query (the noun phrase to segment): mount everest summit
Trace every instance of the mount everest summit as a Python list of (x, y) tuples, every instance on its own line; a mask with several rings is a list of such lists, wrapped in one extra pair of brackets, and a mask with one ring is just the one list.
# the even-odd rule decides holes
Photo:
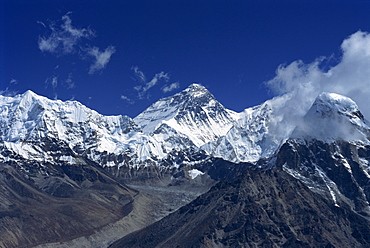
[[(276, 189), (282, 190), (281, 181), (270, 178), (277, 174), (303, 191), (302, 195), (314, 195), (323, 199), (310, 206), (317, 212), (321, 204), (347, 211), (351, 211), (366, 224), (370, 216), (370, 126), (352, 99), (333, 93), (323, 93), (302, 113), (290, 113), (297, 118), (285, 118), (281, 98), (275, 98), (239, 113), (226, 109), (204, 86), (193, 84), (186, 89), (172, 96), (157, 101), (133, 119), (127, 116), (104, 116), (74, 101), (51, 100), (29, 91), (13, 97), (0, 96), (0, 155), (2, 186), (5, 191), (0, 196), (3, 201), (0, 212), (2, 242), (8, 247), (27, 246), (71, 240), (72, 237), (86, 237), (97, 231), (101, 227), (120, 219), (128, 221), (129, 230), (134, 231), (150, 224), (204, 193), (198, 200), (216, 198), (205, 191), (215, 184), (228, 194), (234, 194), (233, 188), (260, 188), (261, 192), (265, 192), (263, 180), (271, 180)], [(224, 240), (230, 237), (225, 228), (232, 219), (222, 219), (225, 226), (215, 226), (210, 240), (195, 244), (206, 247), (228, 247)], [(38, 217), (47, 229), (49, 217), (54, 215), (60, 226), (51, 228), (48, 241), (44, 238), (26, 238), (20, 234), (41, 235), (36, 230), (37, 223), (30, 215)], [(359, 233), (347, 241), (358, 247), (365, 247), (370, 241), (364, 237), (369, 230), (365, 228), (351, 231)], [(313, 244), (340, 244), (329, 237), (321, 242), (312, 242), (293, 230), (295, 240), (303, 240), (309, 246)], [(278, 246), (292, 242), (280, 229), (270, 241)], [(26, 206), (44, 206), (48, 201), (53, 206), (46, 215), (26, 210)], [(248, 176), (251, 169), (254, 173), (279, 170), (263, 179), (252, 179)], [(67, 224), (61, 221), (66, 215), (73, 219), (73, 212), (80, 213), (71, 229), (66, 228)], [(17, 227), (8, 234), (10, 226), (19, 226), (24, 218), (29, 219), (27, 230)], [(243, 239), (238, 241), (246, 247), (254, 242)], [(171, 210), (161, 211), (155, 210), (155, 206), (163, 206)], [(219, 181), (235, 182), (230, 185), (219, 186)], [(130, 239), (120, 241), (126, 246), (133, 243)], [(117, 234), (105, 246), (122, 237)], [(74, 205), (75, 199), (84, 199), (84, 203)], [(63, 205), (59, 202), (61, 198), (71, 200)], [(277, 223), (286, 220), (278, 220), (269, 216), (270, 221)], [(182, 214), (180, 209), (178, 220), (189, 217)], [(190, 203), (186, 212), (193, 207), (195, 203)], [(100, 221), (92, 224), (97, 215)], [(167, 197), (169, 191), (173, 196), (171, 200)], [(253, 196), (244, 195), (243, 201)], [(141, 207), (146, 206), (144, 211), (137, 211)], [(217, 195), (218, 201), (225, 196)], [(137, 225), (131, 224), (136, 217)], [(241, 202), (233, 198), (236, 205)], [(164, 233), (162, 238), (170, 240)], [(287, 198), (285, 204), (292, 204)], [(118, 208), (126, 209), (119, 213)], [(153, 195), (160, 198), (153, 200)], [(342, 221), (351, 222), (350, 218)], [(250, 184), (244, 187), (247, 180)], [(169, 216), (162, 220), (168, 221)], [(280, 242), (276, 241), (282, 235)]]

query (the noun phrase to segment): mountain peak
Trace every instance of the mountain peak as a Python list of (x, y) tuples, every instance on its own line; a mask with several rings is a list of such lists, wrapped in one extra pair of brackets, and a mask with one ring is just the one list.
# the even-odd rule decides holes
[(198, 83), (194, 83), (190, 84), (187, 88), (188, 89), (194, 89), (192, 88), (197, 89), (207, 89), (205, 87)]
[(36, 96), (38, 95), (31, 90), (28, 90), (26, 91), (21, 95), (24, 96), (28, 96), (28, 95), (32, 96)]
[(368, 136), (370, 129), (365, 120), (356, 103), (351, 98), (334, 93), (323, 92), (318, 96), (300, 124), (297, 126), (292, 135), (293, 138), (313, 138), (326, 141), (343, 140), (349, 141), (356, 140), (366, 140)]
[(355, 116), (363, 120), (364, 118), (359, 109), (357, 105), (353, 100), (348, 97), (334, 93), (322, 92), (316, 99), (311, 108), (311, 111), (315, 111), (316, 115), (325, 116), (331, 116), (336, 114), (342, 114), (351, 117)]
[(200, 84), (196, 83), (194, 83), (190, 85), (184, 90), (187, 91), (192, 91), (190, 92), (197, 91), (208, 91), (205, 87)]
[(199, 84), (195, 83), (194, 83), (190, 85), (185, 89), (179, 93), (173, 96), (175, 98), (181, 99), (181, 101), (185, 101), (185, 102), (190, 100), (192, 104), (197, 103), (195, 104), (204, 103), (212, 99), (215, 99), (213, 95), (203, 86)]
[(161, 99), (152, 105), (138, 116), (134, 118), (134, 121), (139, 124), (145, 133), (153, 133), (163, 124), (165, 124), (178, 132), (188, 136), (197, 147), (214, 140), (218, 137), (225, 134), (230, 128), (234, 120), (235, 112), (225, 109), (205, 87), (198, 84), (191, 84), (188, 88), (172, 96)]
[(11, 99), (18, 101), (19, 106), (25, 110), (29, 110), (36, 106), (36, 105), (41, 107), (42, 108), (47, 108), (48, 105), (54, 104), (58, 102), (59, 101), (53, 100), (51, 100), (46, 97), (39, 95), (34, 92), (30, 90), (28, 90), (23, 93), (24, 94), (20, 94)]
[(26, 91), (22, 94), (19, 95), (21, 99), (31, 100), (36, 99), (45, 98), (37, 94), (31, 90), (28, 90)]
[[(142, 117), (146, 116), (150, 113), (154, 113), (156, 117), (155, 119), (163, 120), (167, 120), (172, 118), (180, 112), (191, 111), (190, 109), (197, 108), (201, 106), (213, 105), (217, 102), (214, 96), (203, 86), (199, 84), (193, 83), (182, 91), (172, 96), (167, 97), (159, 100), (153, 104), (143, 112), (134, 119), (138, 120), (143, 118)], [(151, 120), (153, 121), (153, 115), (150, 115)]]

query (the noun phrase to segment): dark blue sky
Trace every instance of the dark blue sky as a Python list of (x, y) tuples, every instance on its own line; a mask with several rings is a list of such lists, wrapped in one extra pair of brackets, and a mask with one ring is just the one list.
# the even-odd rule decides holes
[(241, 112), (244, 108), (259, 104), (274, 96), (262, 83), (275, 77), (275, 72), (280, 64), (288, 64), (298, 59), (309, 64), (320, 56), (333, 57), (320, 66), (334, 66), (341, 58), (341, 42), (352, 34), (360, 30), (370, 32), (370, 1), (328, 1), (260, 0), (256, 1), (184, 0), (165, 0), (80, 1), (1, 0), (0, 27), (0, 90), (4, 94), (23, 93), (27, 88), (43, 96), (65, 100), (74, 99), (103, 114), (110, 115), (124, 114), (134, 117), (156, 100), (174, 94), (194, 82), (200, 83), (208, 88), (222, 104), (231, 109)]

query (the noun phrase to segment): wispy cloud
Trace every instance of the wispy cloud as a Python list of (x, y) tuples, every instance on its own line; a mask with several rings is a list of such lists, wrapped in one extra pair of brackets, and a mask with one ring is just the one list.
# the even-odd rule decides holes
[(166, 86), (162, 87), (162, 91), (165, 93), (170, 92), (174, 90), (179, 88), (180, 84), (179, 86), (179, 82), (176, 82), (169, 85), (164, 85)]
[(144, 73), (136, 66), (131, 68), (134, 72), (137, 80), (142, 85), (138, 85), (133, 88), (137, 91), (139, 99), (142, 99), (149, 96), (147, 93), (151, 88), (158, 84), (158, 82), (162, 81), (167, 82), (169, 81), (170, 77), (169, 73), (162, 72), (155, 74), (155, 76), (148, 82)]
[(66, 82), (67, 86), (67, 89), (73, 89), (75, 86), (75, 84), (72, 78), (72, 73), (70, 73), (69, 72), (68, 77), (65, 82)]
[[(96, 36), (96, 32), (92, 29), (90, 27), (82, 28), (72, 25), (71, 12), (67, 12), (58, 22), (53, 22), (48, 26), (39, 20), (38, 23), (50, 31), (47, 35), (39, 36), (38, 43), (39, 49), (43, 52), (48, 52), (57, 56), (61, 56), (69, 54), (77, 54), (80, 59), (93, 59), (89, 69), (89, 74), (93, 74), (98, 71), (100, 71), (106, 67), (111, 57), (116, 51), (115, 46), (109, 46), (104, 50), (90, 44), (82, 44), (82, 40), (90, 40)], [(54, 68), (58, 69), (59, 65)]]
[(160, 80), (164, 80), (166, 83), (170, 78), (168, 73), (161, 72), (156, 74), (155, 75), (149, 82), (148, 82), (142, 87), (141, 87), (138, 89), (139, 97), (143, 99), (147, 92), (147, 91), (156, 85)]
[[(359, 31), (346, 38), (341, 44), (342, 56), (338, 63), (330, 68), (324, 69), (328, 58), (324, 57), (320, 57), (311, 63), (306, 64), (299, 60), (295, 61), (288, 65), (280, 65), (276, 72), (276, 76), (265, 84), (279, 96), (272, 100), (275, 111), (278, 114), (279, 122), (283, 121), (287, 126), (299, 120), (307, 111), (317, 96), (323, 92), (331, 92), (341, 94), (350, 97), (356, 102), (366, 118), (370, 118), (369, 100), (370, 90), (370, 33)], [(280, 127), (285, 125), (279, 125)]]
[(132, 65), (131, 70), (133, 70), (135, 75), (135, 79), (133, 80), (136, 80), (140, 82), (141, 83), (145, 83), (146, 81), (146, 77), (144, 73), (140, 70), (138, 66), (133, 66)]
[(37, 23), (41, 25), (45, 28), (47, 27), (44, 22), (40, 21), (37, 21)]
[(58, 77), (56, 76), (52, 76), (54, 77), (50, 77), (45, 80), (45, 84), (47, 86), (45, 86), (46, 88), (50, 86), (54, 89), (56, 89), (58, 85)]
[(9, 83), (11, 85), (13, 85), (18, 84), (18, 80), (17, 80), (13, 78), (12, 78)]
[(110, 60), (111, 57), (115, 52), (116, 51), (114, 46), (109, 46), (103, 51), (99, 51), (101, 50), (97, 47), (93, 47), (89, 49), (88, 48), (87, 54), (93, 57), (94, 57), (94, 63), (90, 66), (89, 73), (90, 74), (92, 74), (96, 72), (97, 71), (104, 69)]
[(156, 74), (155, 75), (142, 89), (143, 93), (147, 92), (150, 88), (154, 87), (160, 80), (164, 80), (166, 83), (170, 78), (168, 73), (161, 72)]
[(12, 85), (18, 84), (18, 80), (17, 80), (13, 78), (9, 81), (9, 82), (8, 86), (4, 89), (6, 90), (0, 90), (0, 95), (7, 96), (14, 96), (19, 93), (17, 92), (19, 91), (12, 90)]
[(0, 95), (4, 96), (8, 96), (12, 97), (18, 94), (18, 91), (12, 90), (8, 88), (10, 87), (6, 87), (6, 89), (4, 90), (0, 90)]
[(121, 97), (121, 99), (126, 101), (130, 104), (134, 104), (136, 102), (134, 101), (128, 97), (124, 95), (121, 95), (120, 99)]
[[(95, 32), (89, 28), (78, 28), (73, 26), (70, 16), (70, 12), (62, 17), (62, 24), (58, 26), (53, 22), (49, 26), (51, 33), (48, 35), (39, 37), (38, 42), (39, 49), (43, 52), (48, 52), (60, 55), (70, 54), (71, 53), (76, 52), (76, 45), (83, 39), (89, 39), (95, 36)], [(39, 21), (38, 23), (46, 27), (44, 23)]]

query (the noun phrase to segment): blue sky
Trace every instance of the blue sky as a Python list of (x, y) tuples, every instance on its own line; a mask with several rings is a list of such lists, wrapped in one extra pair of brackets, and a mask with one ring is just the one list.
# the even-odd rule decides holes
[[(156, 100), (176, 93), (194, 82), (200, 83), (208, 88), (225, 107), (237, 111), (259, 104), (275, 95), (297, 90), (297, 85), (309, 78), (311, 71), (319, 70), (324, 76), (332, 67), (335, 76), (357, 81), (336, 71), (355, 70), (343, 62), (348, 61), (356, 65), (356, 61), (343, 59), (359, 44), (365, 46), (370, 28), (370, 1), (284, 0), (280, 1), (194, 0), (148, 0), (96, 1), (2, 0), (0, 4), (0, 91), (5, 95), (18, 94), (30, 89), (38, 94), (63, 100), (76, 100), (105, 115), (125, 114), (134, 117)], [(347, 94), (364, 102), (364, 97), (357, 92), (365, 85), (370, 85), (365, 72), (356, 88), (346, 89), (338, 87), (334, 81), (326, 87), (316, 87)], [(345, 40), (354, 45), (347, 49), (343, 44)], [(364, 67), (370, 64), (370, 59), (366, 57)], [(321, 78), (317, 85), (326, 83)], [(298, 77), (288, 73), (299, 73)]]

